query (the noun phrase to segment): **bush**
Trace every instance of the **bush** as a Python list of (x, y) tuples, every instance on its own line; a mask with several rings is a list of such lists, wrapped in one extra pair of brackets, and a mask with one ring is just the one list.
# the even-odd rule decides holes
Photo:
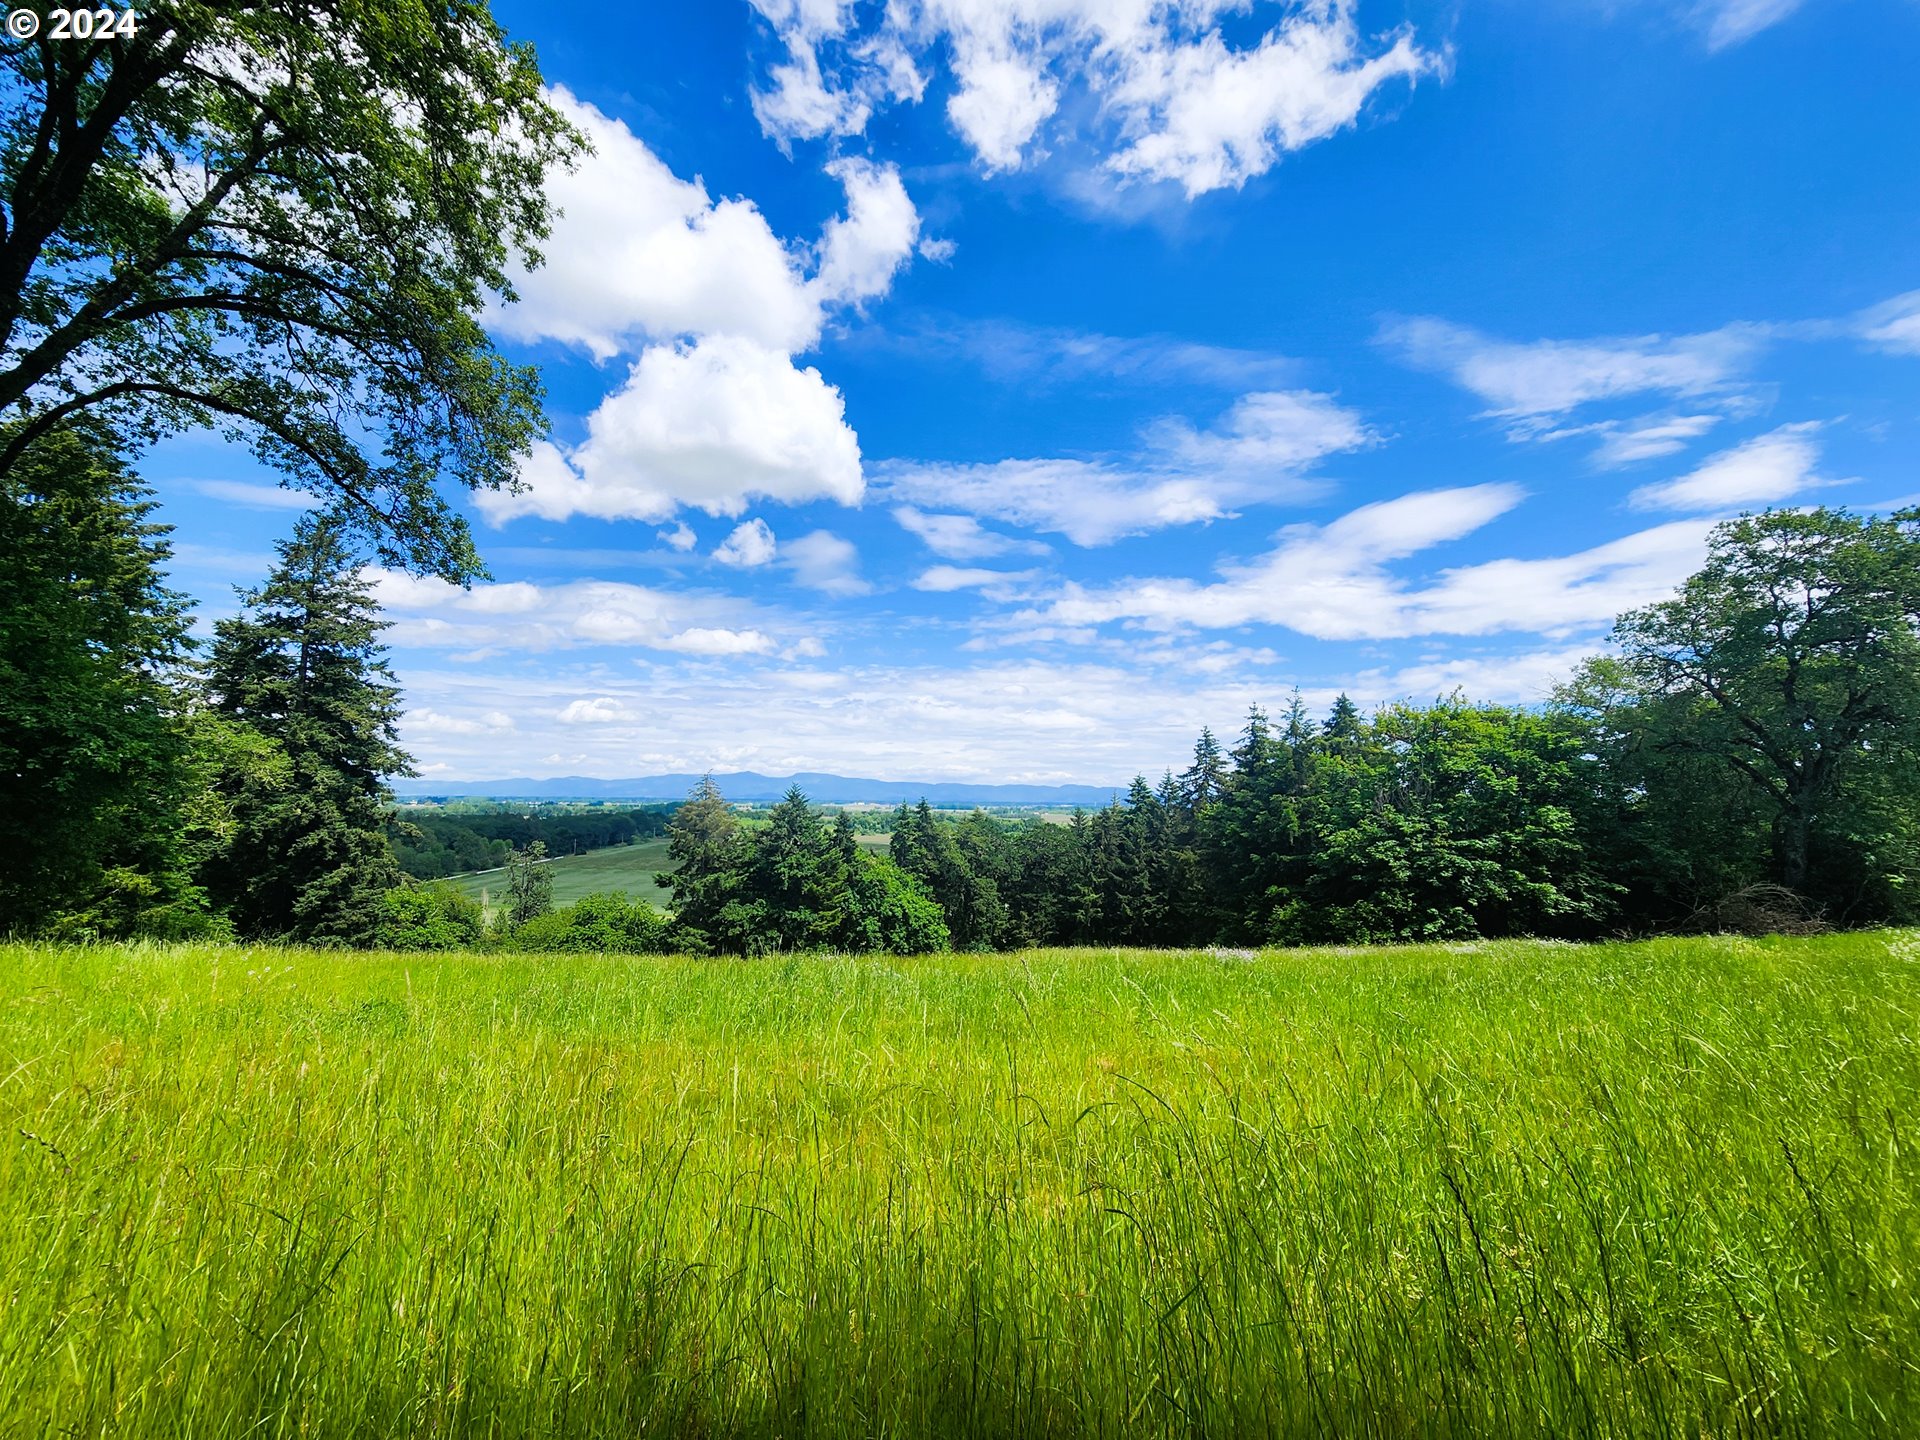
[(451, 887), (407, 885), (385, 891), (381, 901), (381, 917), (377, 932), (377, 944), (387, 949), (439, 951), (466, 949), (479, 945), (484, 932), (483, 913), (480, 904)]
[(657, 954), (669, 952), (671, 923), (665, 914), (649, 904), (616, 894), (596, 894), (529, 920), (510, 930), (507, 942), (511, 949), (534, 952)]

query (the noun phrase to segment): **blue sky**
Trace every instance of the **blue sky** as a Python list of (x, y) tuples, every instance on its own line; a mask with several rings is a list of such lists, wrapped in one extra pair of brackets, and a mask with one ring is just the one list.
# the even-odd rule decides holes
[[(1696, 565), (1714, 519), (1769, 504), (1898, 505), (1920, 489), (1920, 6), (1913, 0), (1320, 0), (893, 0), (747, 0), (605, 9), (498, 0), (597, 153), (552, 185), (564, 215), (520, 302), (489, 317), (503, 348), (543, 370), (555, 439), (527, 462), (525, 491), (468, 505), (494, 579), (464, 592), (395, 574), (378, 577), (409, 712), (403, 735), (426, 775), (455, 778), (749, 768), (914, 778), (1111, 783), (1181, 765), (1201, 724), (1233, 732), (1249, 704), (1433, 697), (1460, 685), (1476, 698), (1534, 702), (1602, 641), (1614, 612), (1664, 595)], [(262, 573), (300, 505), (242, 452), (182, 438), (147, 457), (180, 550), (175, 577), (214, 617)]]

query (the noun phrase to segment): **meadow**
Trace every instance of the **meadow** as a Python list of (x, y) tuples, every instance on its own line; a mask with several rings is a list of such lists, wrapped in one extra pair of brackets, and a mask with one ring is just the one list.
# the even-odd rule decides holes
[(10, 1436), (784, 1435), (1795, 1436), (1910, 1434), (1920, 1407), (1919, 939), (1883, 932), (1802, 940), (1687, 939), (1589, 947), (1528, 943), (1279, 952), (1042, 951), (1006, 956), (714, 960), (356, 954), (241, 947), (0, 947), (0, 1272), (0, 1433)]
[[(654, 877), (673, 868), (666, 839), (659, 839), (595, 850), (576, 855), (559, 856), (546, 863), (554, 879), (553, 897), (556, 905), (569, 905), (590, 894), (615, 893), (670, 909), (671, 895)], [(502, 903), (507, 878), (504, 867), (450, 877), (444, 882), (493, 909)], [(889, 837), (884, 834), (858, 836), (861, 847), (884, 855)]]

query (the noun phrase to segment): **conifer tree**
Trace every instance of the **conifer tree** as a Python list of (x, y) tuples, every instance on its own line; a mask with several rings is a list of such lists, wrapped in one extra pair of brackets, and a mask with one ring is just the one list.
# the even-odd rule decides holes
[(205, 681), (214, 710), (274, 741), (286, 758), (287, 774), (270, 784), (248, 771), (231, 778), (234, 829), (231, 847), (207, 866), (207, 882), (244, 934), (354, 945), (374, 944), (383, 918), (380, 897), (402, 879), (384, 832), (388, 776), (411, 774), (411, 760), (398, 746), (399, 695), (380, 636), (384, 628), (354, 546), (337, 522), (309, 515), (278, 548), (280, 561), (264, 587), (242, 594), (243, 614), (219, 623)]
[(101, 425), (77, 420), (46, 434), (0, 477), (0, 854), (0, 932), (40, 929), (61, 914), (93, 916), (86, 929), (101, 935), (137, 930), (176, 933), (206, 919), (178, 853), (179, 812), (185, 801), (187, 742), (171, 677), (189, 647), (187, 601), (164, 585), (168, 528), (150, 520), (153, 503)]

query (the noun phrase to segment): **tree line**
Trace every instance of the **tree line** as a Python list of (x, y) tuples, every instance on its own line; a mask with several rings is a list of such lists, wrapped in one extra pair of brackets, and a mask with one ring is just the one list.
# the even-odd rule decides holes
[(451, 814), (407, 807), (396, 813), (389, 825), (390, 838), (402, 869), (414, 879), (427, 880), (505, 866), (514, 852), (538, 843), (555, 856), (627, 845), (663, 836), (674, 806), (657, 804), (628, 808), (597, 808), (579, 812), (519, 813), (482, 811)]
[[(884, 857), (861, 848), (851, 815), (829, 820), (796, 789), (760, 821), (744, 817), (708, 782), (677, 808), (531, 822), (495, 816), (509, 851), (508, 903), (490, 926), (468, 900), (416, 883), (401, 858), (431, 854), (395, 825), (387, 781), (412, 769), (396, 735), (401, 705), (353, 531), (326, 513), (302, 517), (269, 578), (196, 644), (187, 601), (165, 585), (168, 533), (107, 429), (81, 417), (39, 438), (0, 480), (0, 838), (0, 931), (84, 938), (228, 935), (342, 945), (514, 944), (525, 948), (708, 951), (990, 949), (1053, 944), (1244, 945), (1536, 935), (1578, 938), (1689, 927), (1883, 924), (1916, 918), (1920, 868), (1920, 512), (1773, 511), (1720, 525), (1703, 568), (1670, 599), (1621, 616), (1612, 643), (1539, 707), (1479, 704), (1462, 695), (1364, 712), (1345, 696), (1317, 716), (1295, 695), (1274, 713), (1255, 707), (1225, 744), (1203, 731), (1185, 764), (1066, 824), (901, 806)], [(541, 855), (576, 820), (596, 837), (660, 828), (669, 836), (671, 915), (612, 896), (555, 912)], [(456, 822), (477, 836), (492, 819)]]

